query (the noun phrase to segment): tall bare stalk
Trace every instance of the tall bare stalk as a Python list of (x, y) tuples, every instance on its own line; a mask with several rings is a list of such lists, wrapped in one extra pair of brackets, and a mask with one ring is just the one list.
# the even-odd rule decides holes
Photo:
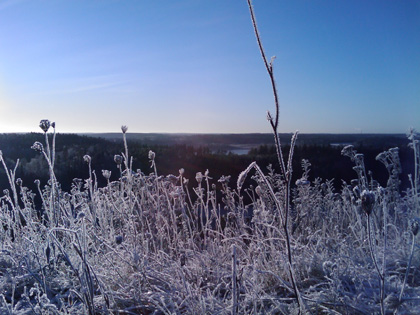
[(293, 136), (291, 144), (287, 166), (286, 166), (278, 132), (278, 128), (280, 112), (278, 93), (275, 81), (273, 66), (274, 56), (268, 62), (260, 37), (251, 0), (247, 0), (253, 26), (259, 48), (264, 64), (269, 75), (273, 93), (276, 113), (274, 119), (269, 111), (267, 114), (267, 118), (271, 126), (274, 137), (278, 161), (280, 165), (281, 171), (285, 181), (284, 202), (283, 208), (284, 214), (283, 227), (286, 239), (287, 254), (288, 260), (289, 273), (295, 295), (300, 309), (303, 310), (303, 304), (301, 300), (299, 291), (297, 287), (294, 270), (293, 269), (291, 246), (291, 240), (288, 226), (288, 222), (290, 209), (290, 187), (292, 175), (292, 160), (294, 148), (297, 137), (297, 131)]

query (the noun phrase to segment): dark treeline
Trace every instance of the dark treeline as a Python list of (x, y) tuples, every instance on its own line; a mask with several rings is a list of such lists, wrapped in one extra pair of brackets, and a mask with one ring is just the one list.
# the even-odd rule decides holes
[[(207, 146), (188, 145), (184, 143), (161, 145), (145, 144), (138, 140), (129, 140), (129, 155), (133, 157), (133, 171), (139, 169), (146, 174), (152, 172), (148, 158), (148, 152), (152, 149), (156, 154), (156, 161), (158, 173), (164, 175), (172, 174), (177, 175), (180, 168), (185, 168), (185, 177), (190, 179), (190, 186), (195, 186), (195, 176), (197, 172), (205, 172), (208, 168), (214, 184), (223, 175), (231, 175), (231, 185), (235, 188), (237, 176), (254, 160), (264, 169), (271, 163), (275, 170), (279, 171), (274, 145), (265, 144), (253, 149), (246, 155), (237, 155), (229, 153), (225, 153), (220, 149), (217, 154)], [(347, 138), (330, 136), (329, 141), (310, 142), (314, 137), (306, 137), (306, 141), (296, 147), (293, 161), (294, 167), (294, 179), (300, 178), (302, 171), (300, 166), (302, 159), (307, 159), (312, 164), (310, 176), (311, 181), (318, 177), (324, 179), (334, 179), (334, 185), (338, 190), (342, 184), (342, 180), (349, 181), (355, 177), (352, 163), (348, 158), (341, 155), (341, 146), (330, 145), (331, 141), (339, 143), (345, 143), (351, 140), (359, 152), (364, 154), (367, 171), (372, 171), (373, 178), (379, 181), (381, 185), (386, 185), (388, 175), (384, 165), (374, 159), (378, 154), (392, 147), (399, 147), (403, 173), (401, 174), (402, 190), (408, 187), (407, 174), (413, 172), (413, 152), (407, 146), (408, 141), (401, 136), (377, 137)], [(124, 151), (122, 136), (120, 141), (72, 134), (58, 134), (56, 140), (56, 155), (55, 172), (63, 190), (68, 191), (74, 178), (88, 179), (88, 166), (82, 158), (86, 154), (91, 156), (93, 169), (96, 173), (99, 185), (104, 187), (105, 181), (102, 175), (102, 170), (112, 170), (111, 180), (118, 180), (120, 173), (114, 160), (114, 156)], [(48, 166), (42, 154), (34, 151), (31, 147), (36, 140), (45, 145), (45, 135), (38, 133), (29, 134), (0, 134), (0, 149), (3, 153), (3, 157), (9, 169), (13, 169), (18, 158), (19, 162), (16, 173), (16, 178), (21, 178), (25, 186), (35, 191), (34, 179), (39, 179), (44, 186), (48, 180)], [(5, 189), (9, 188), (8, 180), (3, 168), (0, 168), (0, 188)], [(287, 153), (290, 147), (286, 144), (283, 149)], [(53, 135), (49, 134), (50, 140)]]

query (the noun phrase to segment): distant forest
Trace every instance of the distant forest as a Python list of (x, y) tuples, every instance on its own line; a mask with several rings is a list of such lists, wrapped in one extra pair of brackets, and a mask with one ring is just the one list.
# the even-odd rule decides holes
[[(272, 134), (210, 135), (166, 134), (127, 134), (128, 138), (129, 155), (133, 157), (133, 170), (141, 169), (143, 173), (148, 174), (152, 172), (148, 158), (149, 149), (156, 153), (157, 170), (160, 175), (178, 174), (180, 167), (185, 169), (185, 177), (193, 181), (197, 172), (205, 172), (208, 167), (214, 183), (223, 175), (231, 175), (231, 185), (235, 188), (237, 177), (252, 161), (256, 161), (264, 169), (271, 164), (276, 171), (277, 166)], [(293, 162), (296, 180), (302, 176), (300, 164), (303, 158), (312, 163), (310, 177), (311, 181), (318, 177), (324, 179), (335, 179), (334, 184), (337, 189), (342, 185), (341, 179), (347, 181), (354, 178), (353, 163), (346, 157), (340, 156), (343, 144), (353, 144), (358, 151), (364, 154), (366, 167), (381, 184), (386, 186), (387, 172), (383, 164), (374, 160), (377, 154), (393, 147), (399, 147), (402, 167), (401, 181), (403, 190), (408, 185), (407, 176), (413, 170), (413, 152), (407, 147), (408, 141), (404, 135), (359, 135), (303, 134), (299, 136)], [(91, 156), (93, 169), (97, 176), (100, 185), (105, 185), (105, 180), (102, 175), (102, 170), (112, 170), (111, 180), (117, 180), (120, 174), (113, 157), (124, 151), (122, 134), (102, 134), (93, 136), (70, 134), (58, 134), (56, 140), (56, 157), (55, 172), (63, 190), (68, 191), (71, 187), (74, 178), (88, 179), (88, 166), (82, 158), (86, 154)], [(25, 187), (35, 190), (34, 179), (40, 179), (42, 187), (48, 180), (48, 166), (43, 156), (30, 148), (35, 141), (45, 142), (44, 134), (38, 133), (28, 134), (0, 134), (0, 148), (8, 168), (13, 169), (18, 158), (19, 162), (16, 173), (16, 178), (21, 178)], [(0, 186), (2, 190), (10, 188), (3, 166), (0, 170)], [(230, 150), (239, 146), (250, 148), (248, 154), (239, 155), (233, 154)], [(291, 134), (281, 134), (281, 140), (287, 153)]]

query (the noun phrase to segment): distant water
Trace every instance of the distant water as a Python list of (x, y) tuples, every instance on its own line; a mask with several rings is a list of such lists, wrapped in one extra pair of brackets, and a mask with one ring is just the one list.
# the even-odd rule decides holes
[(233, 149), (228, 151), (230, 152), (230, 153), (238, 155), (244, 155), (248, 154), (249, 150), (250, 149)]

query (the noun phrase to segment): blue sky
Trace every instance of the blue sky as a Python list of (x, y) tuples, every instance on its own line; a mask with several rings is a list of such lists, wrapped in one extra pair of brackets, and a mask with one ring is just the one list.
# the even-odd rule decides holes
[[(270, 83), (259, 53), (245, 0), (0, 0), (0, 132), (18, 132), (39, 131), (38, 121), (46, 118), (56, 122), (58, 132), (118, 132), (121, 125), (128, 125), (130, 132), (173, 132), (228, 133), (271, 132), (265, 111), (274, 109)], [(276, 56), (275, 69), (281, 107), (279, 132), (366, 133), (405, 133), (411, 125), (420, 131), (420, 1), (406, 1), (312, 1), (254, 0), (254, 8), (267, 56)]]

